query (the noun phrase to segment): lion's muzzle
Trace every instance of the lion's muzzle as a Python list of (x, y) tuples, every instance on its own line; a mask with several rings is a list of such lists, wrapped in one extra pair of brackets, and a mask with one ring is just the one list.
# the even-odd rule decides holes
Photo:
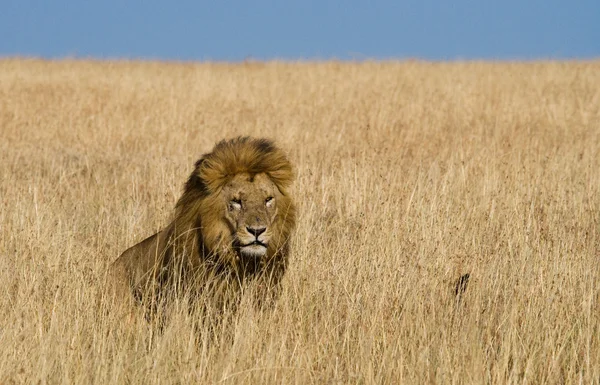
[(245, 259), (259, 259), (266, 255), (268, 243), (265, 236), (266, 234), (266, 227), (262, 226), (246, 226), (246, 237), (241, 241), (243, 242), (239, 249), (241, 256)]

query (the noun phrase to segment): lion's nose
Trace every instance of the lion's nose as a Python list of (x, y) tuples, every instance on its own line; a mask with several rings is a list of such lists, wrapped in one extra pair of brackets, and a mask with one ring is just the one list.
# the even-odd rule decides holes
[(259, 235), (266, 231), (266, 227), (246, 227), (248, 232), (252, 234), (256, 237), (258, 238)]

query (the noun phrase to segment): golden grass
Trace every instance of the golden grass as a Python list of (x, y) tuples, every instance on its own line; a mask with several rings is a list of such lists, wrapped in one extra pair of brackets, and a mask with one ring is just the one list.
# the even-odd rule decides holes
[[(0, 295), (0, 383), (301, 383), (599, 383), (600, 371), (600, 62), (480, 63), (289, 63), (201, 64), (57, 61), (5, 59), (0, 61)], [(300, 214), (282, 294), (274, 309), (260, 313), (245, 304), (215, 341), (196, 334), (190, 314), (176, 309), (162, 334), (143, 322), (128, 323), (103, 315), (97, 299), (99, 278), (120, 252), (164, 225), (195, 160), (218, 140), (242, 134), (271, 137), (288, 152), (298, 174), (294, 188)], [(467, 271), (472, 277), (461, 304), (453, 296), (454, 280)]]

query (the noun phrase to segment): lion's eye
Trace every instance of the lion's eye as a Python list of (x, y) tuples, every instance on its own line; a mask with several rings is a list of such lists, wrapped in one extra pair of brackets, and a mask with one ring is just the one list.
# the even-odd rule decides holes
[(242, 206), (242, 204), (241, 200), (237, 199), (232, 199), (229, 204), (230, 210), (240, 210)]
[(274, 199), (273, 197), (269, 197), (265, 199), (265, 204), (268, 208), (270, 206), (274, 203)]

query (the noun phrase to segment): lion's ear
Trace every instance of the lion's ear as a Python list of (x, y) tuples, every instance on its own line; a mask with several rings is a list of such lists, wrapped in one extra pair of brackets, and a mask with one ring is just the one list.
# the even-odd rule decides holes
[(293, 169), (291, 164), (285, 155), (281, 151), (277, 150), (268, 156), (263, 169), (269, 170), (267, 172), (272, 181), (275, 183), (282, 192), (291, 186), (295, 177)]
[(286, 195), (285, 191), (293, 184), (294, 179), (294, 175), (293, 171), (290, 166), (289, 168), (286, 168), (269, 171), (268, 174), (270, 178), (277, 186), (280, 191), (285, 195)]
[(185, 192), (190, 192), (194, 191), (204, 195), (208, 194), (208, 190), (206, 182), (200, 177), (200, 170), (202, 165), (205, 160), (204, 157), (196, 161), (194, 171), (192, 172), (185, 185)]

